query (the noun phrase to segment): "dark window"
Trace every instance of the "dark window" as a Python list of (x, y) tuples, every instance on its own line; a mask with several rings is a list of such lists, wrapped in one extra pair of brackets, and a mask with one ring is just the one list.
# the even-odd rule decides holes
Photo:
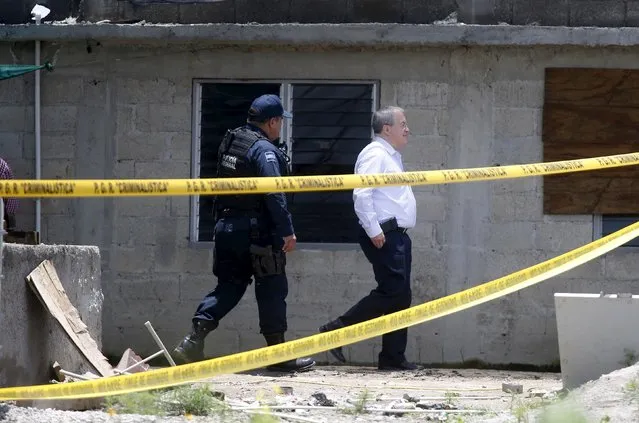
[[(623, 228), (639, 221), (639, 216), (635, 215), (603, 215), (602, 218), (602, 236), (606, 236)], [(622, 246), (629, 247), (639, 247), (639, 237), (633, 239)]]
[[(358, 153), (371, 139), (372, 84), (323, 84), (294, 84), (292, 92), (293, 121), (292, 126), (292, 168), (295, 175), (352, 174)], [(357, 219), (353, 209), (352, 190), (342, 191), (291, 193), (288, 196), (299, 242), (330, 243), (349, 243), (357, 241)]]
[[(293, 113), (290, 137), (293, 175), (353, 174), (357, 154), (371, 139), (371, 118), (373, 107), (373, 84), (313, 84), (299, 83), (290, 85), (289, 97), (283, 99)], [(200, 177), (205, 178), (215, 177), (217, 150), (226, 130), (244, 124), (249, 106), (255, 97), (267, 93), (280, 94), (281, 84), (251, 83), (203, 83), (201, 101)], [(298, 242), (327, 243), (357, 243), (357, 219), (353, 209), (352, 190), (327, 192), (292, 193), (287, 195)], [(213, 235), (212, 197), (202, 196), (199, 204), (198, 241), (212, 241)]]
[[(201, 96), (200, 178), (215, 178), (217, 162), (217, 151), (226, 131), (242, 125), (246, 122), (247, 112), (254, 98), (264, 94), (280, 94), (280, 84), (218, 83), (214, 84), (203, 84)], [(209, 242), (213, 240), (214, 222), (212, 212), (213, 196), (199, 196), (198, 241)]]

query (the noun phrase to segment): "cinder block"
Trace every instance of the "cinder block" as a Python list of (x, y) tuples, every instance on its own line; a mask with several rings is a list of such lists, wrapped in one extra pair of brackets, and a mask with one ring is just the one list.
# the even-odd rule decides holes
[(171, 154), (171, 145), (172, 132), (155, 133), (152, 137), (147, 133), (143, 133), (132, 131), (117, 138), (117, 156), (119, 160), (135, 160), (137, 165), (141, 165), (140, 169), (145, 168), (144, 163), (148, 161), (162, 160), (168, 158), (167, 156)]
[(605, 258), (605, 274), (606, 280), (635, 280), (637, 272), (639, 269), (634, 249), (630, 248), (631, 249), (618, 249), (607, 254)]
[(43, 198), (41, 204), (42, 209), (42, 213), (46, 215), (62, 215), (71, 216), (75, 213), (75, 208), (74, 201), (70, 199), (61, 197), (62, 198)]
[(525, 108), (518, 109), (508, 108), (495, 108), (494, 113), (494, 134), (496, 139), (508, 139), (516, 137), (529, 137), (534, 135), (536, 130), (538, 114), (537, 109)]
[(117, 106), (115, 115), (116, 117), (115, 123), (116, 129), (116, 135), (117, 137), (128, 134), (134, 130), (135, 112), (135, 106)]
[(207, 249), (191, 249), (179, 248), (176, 244), (176, 239), (165, 238), (162, 243), (159, 243), (154, 249), (155, 264), (154, 269), (159, 272), (172, 271), (184, 271), (185, 268), (190, 272), (196, 273), (205, 272), (212, 269), (212, 251)]
[(498, 81), (493, 84), (494, 102), (496, 107), (531, 108), (542, 108), (544, 100), (544, 85), (543, 81)]
[(186, 178), (190, 177), (190, 163), (185, 161), (171, 160), (165, 161), (135, 161), (135, 177), (140, 179), (153, 178)]
[(411, 81), (403, 81), (396, 84), (396, 96), (397, 102), (400, 107), (442, 107), (447, 105), (449, 88), (447, 83), (435, 83)]
[(13, 133), (9, 132), (5, 132), (0, 135), (0, 151), (4, 160), (8, 161), (11, 166), (11, 159), (23, 159), (23, 146), (22, 135), (18, 132)]
[(74, 244), (75, 217), (72, 215), (42, 215), (42, 227), (41, 242), (47, 244)]
[(41, 140), (41, 149), (42, 159), (46, 160), (51, 159), (73, 159), (75, 156), (75, 148), (76, 144), (74, 136), (70, 134), (62, 135), (51, 133), (43, 133)]
[(42, 122), (41, 126), (43, 131), (75, 131), (77, 124), (78, 114), (78, 110), (77, 106), (64, 105), (66, 106), (42, 106), (41, 113)]
[(112, 281), (118, 287), (118, 293), (121, 297), (126, 298), (132, 302), (139, 300), (145, 301), (146, 300), (164, 302), (168, 299), (178, 298), (179, 292), (179, 274), (155, 274), (151, 276), (136, 277), (135, 275), (126, 275), (131, 278), (123, 279), (118, 278)]
[(138, 78), (124, 78), (116, 80), (117, 97), (116, 104), (121, 105), (154, 104), (171, 103), (176, 91), (176, 83), (172, 80), (165, 78), (152, 78), (148, 79)]
[(4, 104), (19, 105), (25, 103), (25, 83), (23, 78), (18, 77), (3, 80), (3, 87), (0, 91), (0, 104)]
[(134, 248), (115, 245), (112, 250), (109, 266), (112, 271), (118, 272), (141, 273), (146, 273), (150, 271), (154, 268), (153, 255), (154, 248), (150, 246), (146, 246), (136, 245)]
[(592, 241), (592, 223), (583, 223), (563, 222), (561, 223), (542, 223), (538, 224), (534, 239), (535, 248), (551, 252), (566, 252), (573, 249), (588, 243)]
[(136, 106), (136, 114), (135, 129), (145, 132), (182, 132), (191, 130), (191, 109), (182, 105), (164, 104), (151, 104)]
[(75, 170), (75, 163), (70, 159), (51, 159), (42, 161), (42, 179), (70, 179), (74, 178)]
[(569, 9), (568, 0), (513, 0), (513, 25), (529, 25), (535, 23), (540, 25), (561, 26), (568, 26), (570, 21), (569, 18)]
[(180, 302), (187, 307), (196, 307), (199, 302), (205, 295), (213, 290), (217, 283), (217, 278), (212, 274), (212, 270), (207, 272), (197, 273), (184, 273), (180, 275)]
[(0, 115), (0, 128), (2, 132), (17, 132), (25, 130), (29, 126), (33, 127), (33, 120), (27, 121), (27, 108), (20, 106), (3, 106)]
[(618, 0), (589, 1), (579, 0), (570, 0), (570, 26), (591, 26), (614, 27), (624, 26), (626, 10), (626, 1)]
[(193, 89), (192, 80), (187, 78), (174, 81), (175, 85), (175, 91), (172, 102), (175, 104), (182, 104), (191, 107), (193, 100)]
[(83, 92), (83, 81), (81, 77), (65, 76), (47, 75), (41, 78), (42, 84), (42, 89), (41, 98), (43, 106), (60, 105), (76, 105), (83, 102), (84, 93)]
[(118, 216), (133, 216), (156, 217), (165, 216), (168, 212), (168, 197), (121, 197), (115, 204), (116, 212)]
[(536, 224), (531, 222), (505, 222), (497, 224), (490, 224), (487, 229), (489, 234), (488, 237), (487, 247), (497, 249), (507, 249), (510, 251), (532, 249), (534, 245), (533, 237), (537, 229)]
[(141, 216), (137, 217), (117, 216), (114, 222), (115, 231), (113, 242), (119, 246), (132, 247), (139, 245), (155, 245), (158, 241), (155, 235), (155, 223), (158, 219)]
[(405, 112), (406, 119), (412, 135), (416, 136), (425, 135), (436, 135), (436, 122), (438, 111), (437, 109), (406, 109)]

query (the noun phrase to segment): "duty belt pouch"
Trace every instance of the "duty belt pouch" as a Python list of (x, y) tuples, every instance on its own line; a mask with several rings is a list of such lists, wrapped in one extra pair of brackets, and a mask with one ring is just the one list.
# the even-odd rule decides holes
[(253, 269), (255, 277), (262, 277), (283, 274), (286, 262), (285, 253), (282, 251), (274, 250), (271, 245), (264, 247), (258, 246), (254, 244), (250, 246), (250, 251)]

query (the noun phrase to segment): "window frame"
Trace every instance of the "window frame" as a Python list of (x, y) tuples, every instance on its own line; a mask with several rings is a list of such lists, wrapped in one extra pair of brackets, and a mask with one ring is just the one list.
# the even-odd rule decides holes
[[(597, 239), (602, 238), (612, 233), (613, 232), (604, 233), (604, 220), (607, 218), (613, 219), (618, 218), (628, 218), (635, 219), (639, 222), (639, 214), (635, 215), (621, 214), (604, 215), (598, 214), (594, 215), (593, 222), (594, 231), (593, 232), (597, 235)], [(639, 248), (639, 237), (638, 237), (619, 247), (627, 249), (632, 248)]]
[[(372, 84), (372, 113), (380, 107), (380, 81), (371, 79), (332, 79), (328, 80), (316, 79), (293, 79), (289, 78), (277, 79), (236, 79), (214, 78), (193, 78), (192, 83), (192, 126), (191, 149), (191, 172), (190, 177), (195, 179), (200, 178), (201, 132), (202, 104), (201, 100), (203, 84), (279, 84), (282, 103), (285, 109), (295, 113), (292, 109), (292, 84), (340, 85), (347, 84)], [(199, 211), (199, 195), (189, 196), (189, 246), (193, 248), (204, 248), (209, 249), (213, 247), (215, 241), (199, 241), (198, 237), (200, 216)], [(336, 243), (298, 242), (297, 245), (299, 250), (326, 250), (331, 251), (354, 250), (360, 247), (357, 243)], [(282, 129), (281, 139), (285, 140), (292, 163), (294, 163), (293, 151), (291, 143), (292, 125), (292, 119), (286, 119)], [(372, 127), (370, 131), (372, 140), (373, 134)]]

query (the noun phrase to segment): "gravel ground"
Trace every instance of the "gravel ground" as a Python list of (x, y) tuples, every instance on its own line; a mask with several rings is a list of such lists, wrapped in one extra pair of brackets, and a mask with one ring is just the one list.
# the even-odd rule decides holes
[[(633, 366), (611, 373), (572, 392), (563, 400), (559, 400), (556, 394), (562, 388), (560, 374), (480, 370), (465, 369), (461, 370), (430, 369), (414, 372), (380, 372), (373, 368), (337, 366), (320, 366), (314, 371), (293, 375), (282, 375), (258, 371), (221, 376), (208, 381), (211, 390), (224, 393), (226, 403), (233, 408), (262, 408), (269, 405), (272, 415), (282, 414), (280, 421), (300, 421), (320, 423), (393, 421), (410, 423), (419, 421), (478, 422), (500, 423), (544, 421), (540, 405), (552, 403), (549, 409), (559, 416), (551, 422), (571, 422), (576, 409), (588, 418), (582, 422), (639, 422), (639, 367)], [(0, 405), (0, 422), (72, 423), (99, 422), (145, 423), (150, 422), (256, 422), (247, 411), (231, 411), (206, 417), (163, 417), (126, 414), (112, 414), (102, 411), (87, 411), (81, 412), (19, 407), (9, 404)], [(358, 404), (364, 391), (369, 395), (364, 405), (371, 411), (363, 413), (346, 412)], [(522, 394), (511, 394), (502, 391), (502, 382), (523, 385)], [(573, 408), (566, 412), (567, 404)], [(401, 414), (396, 410), (407, 410)]]

